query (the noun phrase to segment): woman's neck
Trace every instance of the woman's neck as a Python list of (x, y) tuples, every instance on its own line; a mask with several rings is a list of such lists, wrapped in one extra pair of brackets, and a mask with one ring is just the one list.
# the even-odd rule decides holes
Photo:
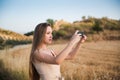
[(37, 47), (40, 49), (47, 49), (47, 45), (45, 44), (41, 44), (41, 45)]

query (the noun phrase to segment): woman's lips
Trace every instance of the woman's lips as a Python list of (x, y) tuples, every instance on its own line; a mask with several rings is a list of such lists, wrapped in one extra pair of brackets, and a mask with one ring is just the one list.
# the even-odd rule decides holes
[(49, 41), (52, 41), (52, 39), (49, 39)]

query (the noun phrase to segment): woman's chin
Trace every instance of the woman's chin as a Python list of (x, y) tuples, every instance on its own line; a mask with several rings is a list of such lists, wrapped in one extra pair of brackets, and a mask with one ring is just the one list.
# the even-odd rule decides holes
[(52, 44), (52, 41), (51, 41), (46, 44)]

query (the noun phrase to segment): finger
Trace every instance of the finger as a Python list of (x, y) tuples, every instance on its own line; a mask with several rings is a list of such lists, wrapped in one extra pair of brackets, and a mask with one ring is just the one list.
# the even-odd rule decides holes
[(83, 39), (86, 40), (87, 38), (87, 36), (85, 35), (83, 35)]
[(82, 35), (81, 33), (77, 34), (82, 37), (85, 37), (83, 36)]
[(78, 34), (79, 30), (76, 30), (74, 34)]
[(86, 41), (84, 40), (81, 41), (82, 43)]

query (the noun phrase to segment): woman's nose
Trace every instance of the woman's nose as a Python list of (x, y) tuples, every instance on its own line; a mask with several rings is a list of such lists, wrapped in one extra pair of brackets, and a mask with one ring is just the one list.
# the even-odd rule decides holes
[(53, 35), (51, 33), (50, 37), (53, 38)]

